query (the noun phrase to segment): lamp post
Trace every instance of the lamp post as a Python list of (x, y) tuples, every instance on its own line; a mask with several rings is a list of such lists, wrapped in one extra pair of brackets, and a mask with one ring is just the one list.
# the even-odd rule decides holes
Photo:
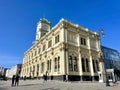
[(98, 31), (98, 32), (100, 40), (100, 44), (102, 45), (101, 38), (103, 38), (105, 36), (104, 31), (105, 30), (101, 29), (99, 30)]
[(100, 44), (100, 58), (99, 62), (104, 62), (104, 59), (101, 47), (102, 43), (101, 38), (104, 38), (105, 34), (104, 35), (104, 31), (105, 30), (101, 29), (98, 31), (100, 43), (99, 46)]
[(99, 44), (100, 48), (98, 49), (100, 49), (100, 53), (99, 60), (101, 68), (100, 72), (98, 72), (99, 76), (99, 82), (105, 82), (106, 80), (106, 73), (104, 65), (104, 60), (103, 53), (101, 48), (102, 42), (101, 43), (101, 38), (103, 38), (105, 34), (104, 35), (104, 30), (102, 29), (101, 28), (98, 32), (99, 36), (99, 40), (100, 40)]

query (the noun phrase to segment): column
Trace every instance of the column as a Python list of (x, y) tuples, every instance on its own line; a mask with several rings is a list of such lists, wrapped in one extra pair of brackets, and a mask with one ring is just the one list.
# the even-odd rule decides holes
[[(65, 61), (66, 65), (65, 63), (66, 67), (66, 74), (68, 75), (69, 73), (69, 67), (68, 62), (69, 64), (68, 59), (68, 48), (67, 44), (65, 44), (65, 50), (64, 48), (65, 54)], [(65, 43), (68, 43), (67, 42), (67, 38), (68, 32), (66, 28), (65, 30), (65, 34), (64, 35), (65, 39)], [(67, 76), (67, 77), (68, 77), (68, 76)]]
[(93, 82), (94, 80), (94, 75), (93, 66), (93, 62), (92, 64), (93, 60), (92, 62), (92, 56), (90, 54), (90, 68), (92, 79)]
[(80, 42), (80, 34), (78, 34), (78, 44), (79, 48), (78, 52), (79, 54), (78, 67), (80, 78), (81, 81), (83, 81), (82, 76), (83, 75), (82, 66), (81, 55)]
[(41, 59), (39, 62), (39, 74), (37, 75), (41, 76)]
[(79, 64), (78, 65), (79, 69), (78, 67), (79, 71), (79, 72), (80, 77), (81, 75), (80, 80), (83, 81), (82, 76), (83, 74), (82, 67), (81, 54), (79, 50), (79, 58), (78, 62)]
[(54, 71), (54, 57), (52, 57), (51, 62), (51, 75), (53, 75)]

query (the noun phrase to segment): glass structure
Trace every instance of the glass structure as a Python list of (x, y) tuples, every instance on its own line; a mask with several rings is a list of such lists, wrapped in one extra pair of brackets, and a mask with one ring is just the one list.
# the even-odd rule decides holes
[[(116, 78), (116, 80), (120, 80), (120, 52), (119, 52), (116, 50), (103, 46), (101, 46), (101, 48), (103, 53), (105, 68), (107, 72), (109, 68), (110, 71), (110, 69), (114, 71), (112, 72), (115, 74), (113, 74)], [(109, 75), (108, 76), (109, 78)]]

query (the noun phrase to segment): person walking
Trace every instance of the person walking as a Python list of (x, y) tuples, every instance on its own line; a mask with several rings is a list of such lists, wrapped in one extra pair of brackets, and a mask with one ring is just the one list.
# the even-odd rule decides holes
[(110, 86), (109, 79), (107, 76), (106, 81), (106, 86)]
[(66, 82), (68, 82), (68, 74), (66, 74)]
[(24, 76), (24, 82), (26, 80), (26, 76)]
[(17, 73), (15, 80), (15, 87), (17, 85), (18, 87), (19, 83), (19, 75)]
[(11, 86), (14, 86), (15, 76), (14, 74), (12, 78), (12, 82)]
[(48, 76), (47, 78), (47, 76), (48, 72), (46, 71), (45, 79), (47, 83)]
[(44, 73), (43, 75), (43, 79), (44, 79), (43, 83), (45, 83), (46, 79), (46, 77)]

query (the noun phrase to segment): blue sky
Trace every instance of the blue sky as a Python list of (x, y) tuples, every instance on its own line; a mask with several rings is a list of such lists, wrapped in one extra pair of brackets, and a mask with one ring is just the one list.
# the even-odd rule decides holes
[(32, 41), (34, 41), (35, 40), (36, 24), (39, 20), (39, 19), (44, 17), (50, 21), (51, 21), (53, 27), (61, 18), (69, 19), (68, 20), (70, 21), (77, 24), (90, 29), (94, 31), (97, 31), (102, 28), (105, 32), (105, 36), (106, 37), (102, 38), (102, 43), (103, 45), (117, 50), (120, 51), (120, 41), (119, 43), (120, 35), (120, 0), (0, 0), (0, 65), (9, 68), (18, 63), (22, 63), (23, 57), (23, 53), (32, 45)]

